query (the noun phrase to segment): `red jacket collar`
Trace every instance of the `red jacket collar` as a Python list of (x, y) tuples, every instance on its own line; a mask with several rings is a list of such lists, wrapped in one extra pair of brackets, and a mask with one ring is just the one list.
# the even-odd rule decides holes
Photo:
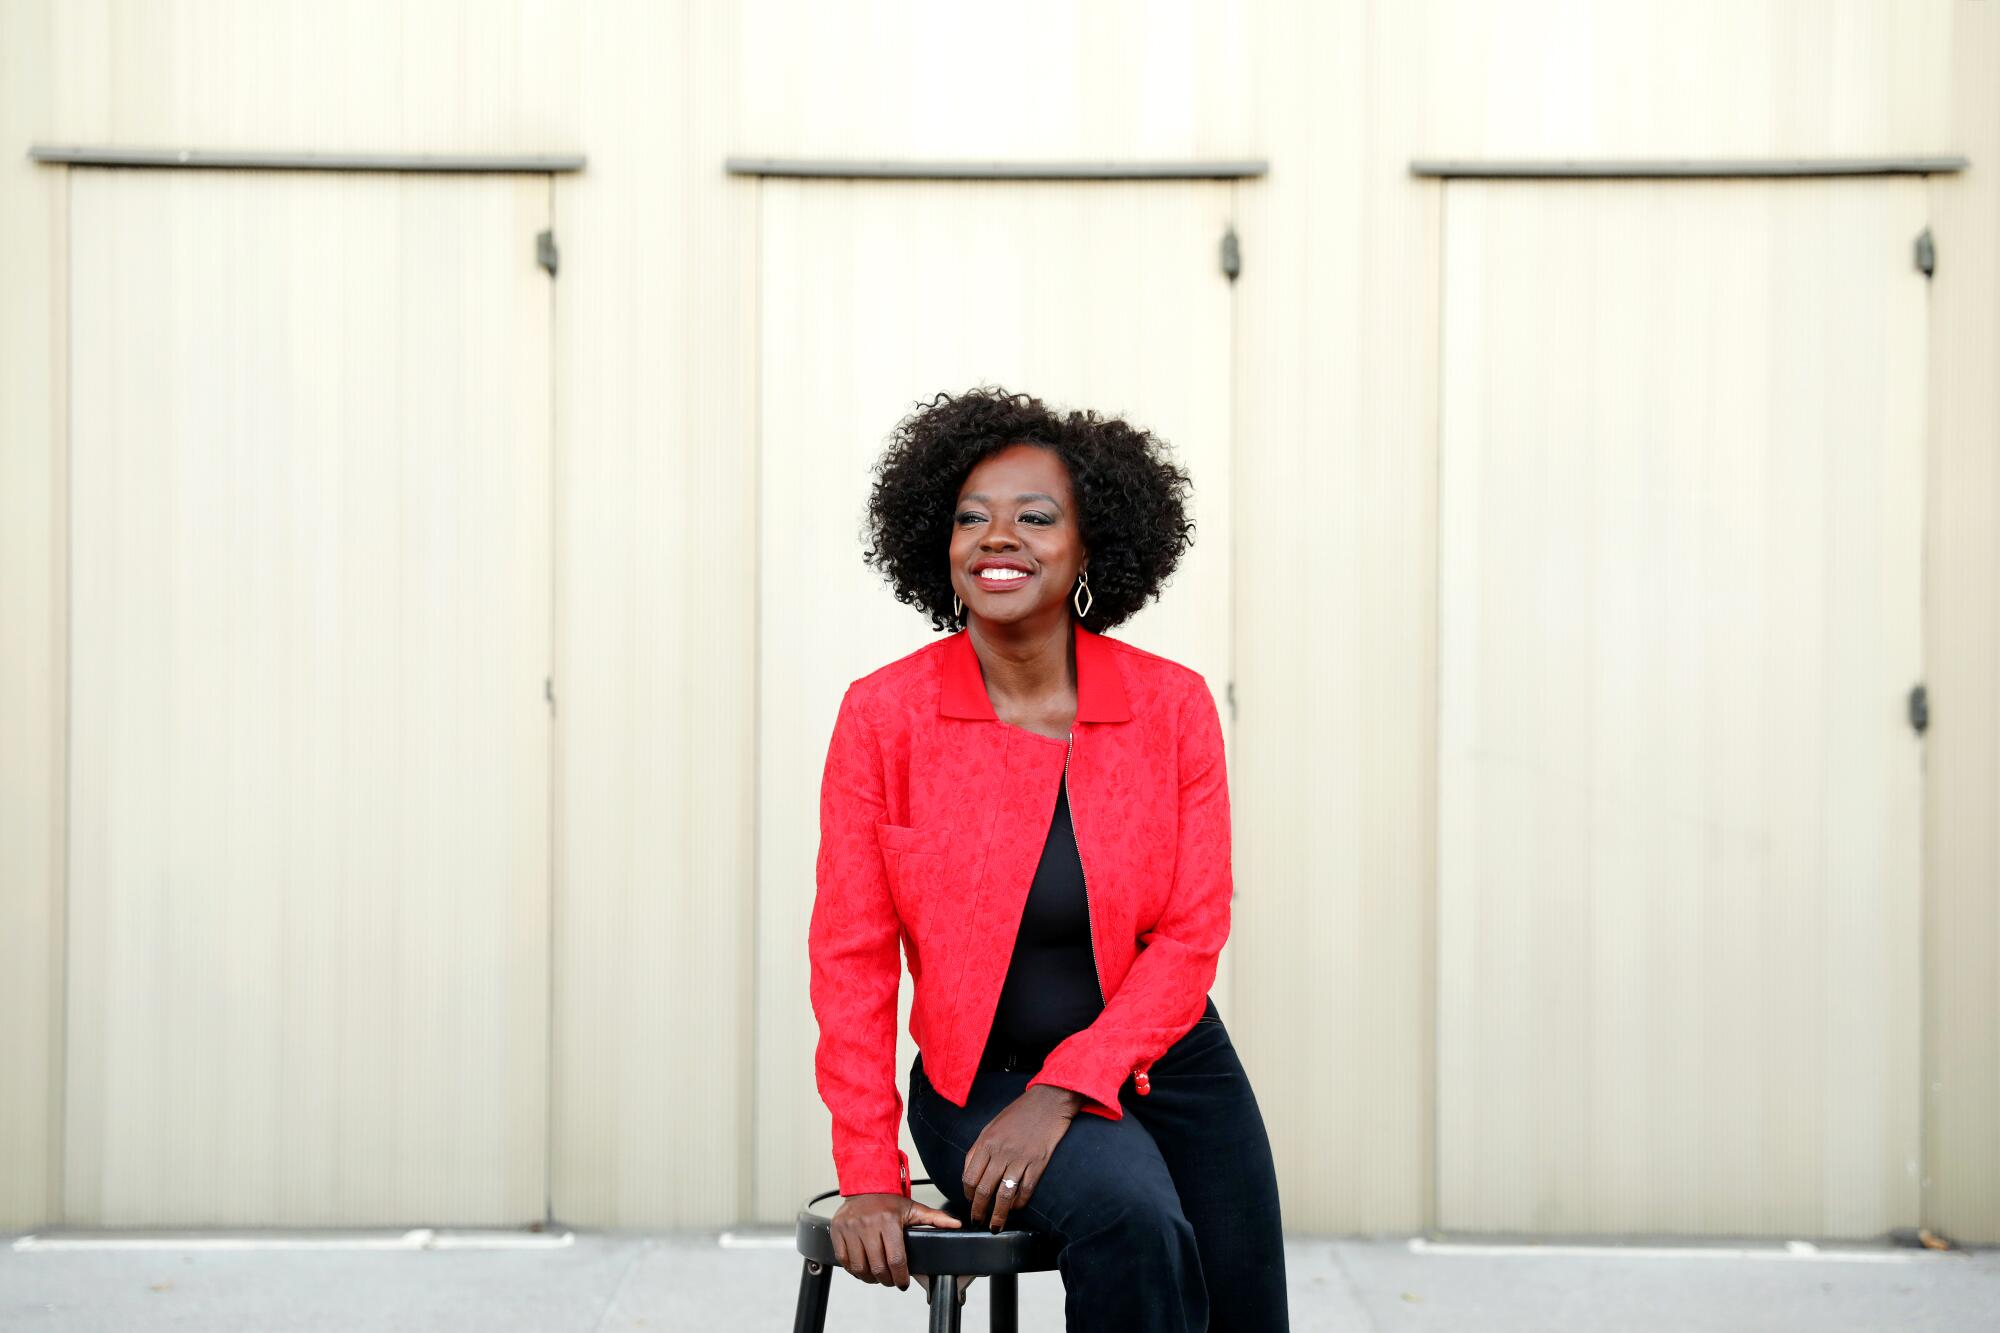
[[(1120, 722), (1130, 720), (1131, 714), (1115, 649), (1108, 640), (1073, 622), (1078, 701), (1077, 722)], [(945, 641), (939, 712), (945, 716), (972, 719), (997, 720), (967, 628), (954, 633)]]

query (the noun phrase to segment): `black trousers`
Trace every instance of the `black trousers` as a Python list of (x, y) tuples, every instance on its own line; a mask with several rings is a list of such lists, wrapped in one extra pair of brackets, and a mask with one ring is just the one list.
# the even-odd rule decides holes
[[(1283, 1241), (1277, 1181), (1267, 1133), (1248, 1079), (1213, 1002), (1202, 1019), (1150, 1067), (1150, 1094), (1139, 1097), (1128, 1081), (1119, 1097), (1125, 1116), (1116, 1122), (1087, 1112), (1077, 1114), (1056, 1148), (1027, 1206), (1010, 1214), (1027, 1226), (1063, 1237), (1057, 1264), (1065, 1287), (1066, 1328), (1072, 1333), (1230, 1333), (1285, 1333), (1289, 1330)], [(986, 1069), (977, 1074), (964, 1109), (947, 1102), (927, 1081), (919, 1054), (910, 1071), (908, 1123), (925, 1170), (962, 1219), (969, 1205), (961, 1183), (965, 1157), (987, 1122), (1023, 1093), (1034, 1069)]]

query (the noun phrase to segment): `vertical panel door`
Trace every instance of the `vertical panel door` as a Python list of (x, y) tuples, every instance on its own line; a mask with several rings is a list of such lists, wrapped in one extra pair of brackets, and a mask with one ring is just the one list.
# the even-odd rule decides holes
[[(762, 187), (760, 613), (756, 1212), (784, 1220), (807, 1194), (831, 1186), (828, 1118), (813, 1086), (815, 1028), (807, 994), (806, 928), (814, 890), (818, 784), (836, 708), (846, 683), (930, 641), (928, 621), (892, 596), (863, 563), (860, 527), (874, 461), (898, 418), (940, 391), (961, 392), (982, 382), (1128, 418), (1164, 437), (1193, 480), (1196, 540), (1164, 596), (1111, 634), (1201, 670), (1221, 705), (1228, 731), (1231, 291), (1217, 259), (1234, 197), (1227, 183), (765, 182)], [(904, 1092), (910, 1058), (905, 977), (895, 1075)], [(1213, 992), (1227, 1012), (1226, 972)]]
[(521, 1223), (546, 1214), (550, 545), (549, 288), (533, 245), (549, 216), (547, 177), (78, 170), (72, 174), (72, 327), (70, 908), (64, 1182), (68, 1222), (99, 1224)]
[(1920, 550), (1925, 410), (1925, 285), (1910, 256), (1925, 215), (1921, 181), (1452, 183), (1446, 195), (1441, 447), (1438, 1221), (1464, 1231), (1868, 1236), (1915, 1220), (1918, 1189), (1920, 750), (1905, 703), (1920, 674)]

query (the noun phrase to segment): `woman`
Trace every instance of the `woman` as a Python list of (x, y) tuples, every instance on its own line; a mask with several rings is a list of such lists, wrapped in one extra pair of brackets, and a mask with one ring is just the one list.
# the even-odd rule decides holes
[[(878, 466), (869, 508), (867, 560), (948, 635), (849, 684), (840, 706), (822, 780), (816, 895), (809, 933), (818, 1087), (832, 1115), (833, 1154), (843, 1200), (831, 1226), (838, 1261), (859, 1279), (908, 1287), (904, 1227), (1025, 1226), (1058, 1234), (1069, 1330), (1287, 1330), (1280, 1204), (1268, 1141), (1252, 1090), (1208, 991), (1228, 928), (1231, 888), (1229, 807), (1219, 716), (1200, 674), (1103, 634), (1157, 596), (1188, 542), (1187, 479), (1145, 431), (1089, 412), (1055, 413), (1033, 397), (982, 389), (924, 404), (901, 423)], [(900, 941), (914, 985), (908, 1126), (928, 1174), (946, 1195), (950, 1213), (911, 1200), (894, 1065)]]

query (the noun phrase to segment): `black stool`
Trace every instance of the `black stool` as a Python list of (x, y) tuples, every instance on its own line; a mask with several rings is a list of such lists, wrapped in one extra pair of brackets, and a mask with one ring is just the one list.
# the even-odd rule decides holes
[[(1017, 1333), (1017, 1274), (1055, 1270), (1060, 1243), (1052, 1234), (1010, 1228), (997, 1233), (977, 1227), (955, 1209), (948, 1209), (966, 1225), (962, 1231), (922, 1226), (904, 1229), (908, 1271), (930, 1277), (929, 1333), (959, 1333), (961, 1323), (956, 1278), (963, 1276), (991, 1277), (990, 1329), (995, 1333)], [(823, 1333), (832, 1276), (837, 1267), (830, 1231), (831, 1215), (814, 1210), (821, 1201), (840, 1197), (837, 1188), (814, 1196), (797, 1214), (796, 1246), (804, 1262), (793, 1333)], [(927, 1178), (911, 1184), (931, 1184)]]

